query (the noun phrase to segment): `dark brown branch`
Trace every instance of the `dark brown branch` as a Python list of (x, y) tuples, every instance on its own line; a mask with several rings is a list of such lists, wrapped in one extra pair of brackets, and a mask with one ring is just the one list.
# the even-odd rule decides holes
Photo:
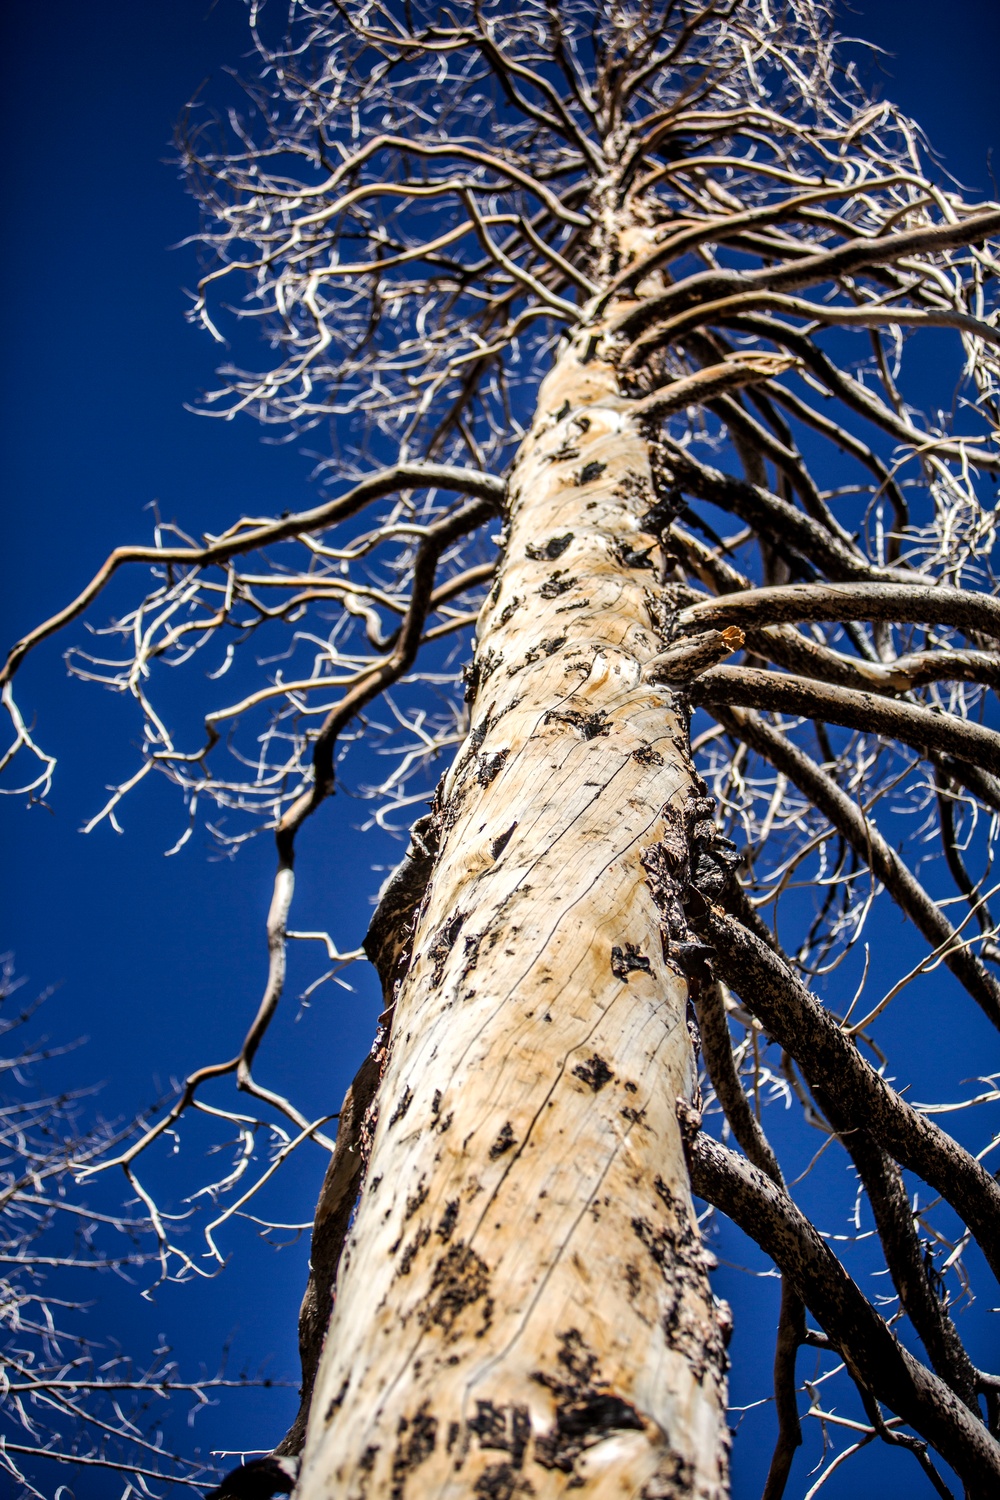
[(952, 755), (994, 773), (1000, 773), (1000, 735), (978, 723), (902, 700), (891, 701), (880, 695), (792, 675), (743, 666), (718, 665), (704, 672), (691, 687), (692, 702), (702, 706), (734, 705), (811, 718), (898, 740), (925, 754), (931, 749)]
[(892, 508), (894, 526), (887, 547), (887, 559), (891, 565), (898, 555), (900, 535), (909, 524), (909, 507), (902, 491), (890, 471), (876, 454), (862, 441), (846, 429), (815, 410), (778, 383), (769, 386), (768, 395), (771, 400), (782, 406), (792, 415), (853, 456), (879, 480), (879, 491), (885, 494)]
[[(994, 934), (995, 924), (986, 901), (981, 897), (980, 890), (972, 880), (965, 865), (958, 843), (954, 817), (953, 794), (953, 783), (940, 766), (935, 766), (935, 777), (942, 846), (949, 869), (958, 888), (966, 898), (982, 932)], [(995, 943), (990, 943), (993, 958), (999, 955)]]
[(745, 273), (712, 270), (695, 274), (631, 309), (615, 323), (615, 331), (630, 338), (672, 310), (679, 311), (717, 297), (752, 290), (782, 291), (804, 288), (878, 266), (891, 265), (903, 257), (965, 247), (980, 243), (1000, 231), (1000, 209), (994, 207), (956, 223), (940, 225), (879, 237), (853, 240), (830, 251), (823, 251), (778, 267), (764, 267)]
[(803, 1300), (789, 1277), (783, 1271), (778, 1328), (773, 1364), (773, 1380), (778, 1428), (778, 1433), (761, 1500), (782, 1500), (796, 1450), (802, 1443), (801, 1421), (798, 1409), (798, 1391), (796, 1377), (797, 1351), (806, 1340), (805, 1307)]
[(962, 945), (953, 927), (900, 858), (848, 794), (805, 753), (751, 710), (719, 710), (720, 719), (740, 738), (790, 780), (847, 841), (930, 944), (944, 954), (944, 963), (1000, 1030), (1000, 986), (973, 953)]
[(977, 1373), (963, 1345), (952, 1320), (932, 1284), (924, 1260), (910, 1203), (900, 1170), (868, 1131), (847, 1125), (834, 1105), (826, 1101), (824, 1110), (855, 1165), (868, 1196), (888, 1268), (903, 1307), (926, 1350), (933, 1368), (976, 1416), (980, 1416), (977, 1398)]
[(702, 1133), (687, 1130), (684, 1139), (693, 1191), (728, 1215), (781, 1269), (841, 1354), (858, 1384), (895, 1412), (932, 1445), (960, 1476), (971, 1500), (990, 1500), (1000, 1485), (1000, 1446), (951, 1390), (901, 1346), (818, 1233), (786, 1194), (756, 1167)]
[(661, 437), (661, 446), (668, 466), (676, 483), (689, 493), (738, 516), (779, 550), (794, 549), (834, 580), (869, 578), (878, 574), (862, 555), (831, 535), (824, 527), (789, 503), (759, 486), (736, 478), (695, 460), (684, 450)]
[(1000, 600), (987, 595), (945, 586), (877, 580), (866, 582), (845, 580), (829, 583), (803, 583), (753, 589), (685, 608), (678, 622), (685, 628), (719, 627), (735, 623), (746, 629), (754, 624), (793, 623), (807, 621), (881, 621), (946, 625), (972, 635), (978, 634), (1000, 639)]
[[(718, 982), (692, 987), (704, 1061), (713, 1087), (735, 1137), (751, 1162), (781, 1188), (784, 1182), (779, 1163), (746, 1096), (735, 1066), (723, 994)], [(779, 1320), (774, 1359), (774, 1387), (778, 1426), (778, 1437), (761, 1500), (781, 1500), (795, 1452), (802, 1442), (795, 1371), (797, 1351), (805, 1336), (804, 1306), (787, 1278), (783, 1277)]]
[(977, 682), (1000, 690), (1000, 653), (946, 648), (909, 653), (894, 660), (874, 662), (845, 655), (802, 634), (787, 624), (748, 632), (749, 649), (766, 660), (773, 661), (798, 674), (861, 691), (872, 691), (892, 695), (940, 681)]
[(953, 1206), (974, 1234), (994, 1272), (1000, 1280), (1000, 1187), (985, 1167), (927, 1117), (910, 1106), (863, 1057), (850, 1036), (771, 948), (730, 916), (708, 908), (695, 924), (702, 938), (717, 950), (713, 965), (718, 976), (735, 991), (773, 1039), (795, 1058), (812, 1091), (820, 1098), (829, 1101), (846, 1127), (868, 1129), (900, 1163), (919, 1175)]
[(891, 435), (920, 452), (932, 445), (934, 450), (945, 456), (960, 460), (974, 457), (976, 465), (991, 472), (1000, 471), (1000, 455), (978, 446), (973, 449), (970, 445), (987, 439), (965, 439), (963, 443), (943, 437), (934, 439), (912, 426), (858, 382), (845, 375), (827, 355), (815, 345), (808, 335), (786, 323), (763, 314), (740, 314), (725, 318), (726, 325), (770, 340), (798, 356), (829, 390), (849, 407)]

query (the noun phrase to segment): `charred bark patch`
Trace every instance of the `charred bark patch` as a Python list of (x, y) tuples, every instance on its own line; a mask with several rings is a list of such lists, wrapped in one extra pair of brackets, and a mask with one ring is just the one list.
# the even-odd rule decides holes
[(450, 1240), (458, 1218), (460, 1207), (459, 1199), (452, 1199), (447, 1202), (443, 1213), (435, 1232), (444, 1244)]
[(428, 1197), (428, 1191), (422, 1176), (416, 1190), (413, 1194), (407, 1197), (404, 1215), (404, 1222), (408, 1221), (419, 1209)]
[(535, 561), (556, 561), (562, 556), (571, 544), (574, 538), (574, 532), (568, 532), (563, 535), (550, 538), (545, 544), (528, 543), (525, 548), (525, 554), (528, 559)]
[(613, 552), (616, 559), (622, 566), (632, 569), (652, 569), (651, 554), (654, 548), (635, 549), (625, 540), (620, 540), (614, 545)]
[(551, 600), (573, 589), (577, 583), (576, 577), (565, 575), (565, 570), (557, 569), (550, 576), (540, 587), (537, 592), (541, 598)]
[(486, 1500), (512, 1500), (517, 1495), (530, 1496), (536, 1492), (528, 1479), (518, 1472), (510, 1463), (503, 1463), (489, 1466), (478, 1478), (474, 1487), (474, 1494)]
[(559, 1334), (558, 1373), (536, 1371), (532, 1378), (552, 1392), (555, 1398), (555, 1425), (551, 1431), (535, 1438), (533, 1458), (541, 1467), (575, 1475), (576, 1461), (584, 1451), (618, 1430), (643, 1430), (644, 1422), (635, 1407), (612, 1391), (599, 1375), (597, 1358), (575, 1328)]
[(666, 483), (654, 503), (639, 519), (639, 525), (646, 534), (660, 538), (686, 507), (682, 491)]
[(408, 1110), (413, 1099), (413, 1094), (408, 1084), (404, 1089), (401, 1097), (389, 1120), (390, 1127), (395, 1124), (404, 1117)]
[(663, 766), (663, 757), (651, 745), (644, 744), (632, 752), (632, 758), (640, 764), (648, 766)]
[(490, 846), (490, 852), (494, 861), (498, 860), (506, 848), (518, 825), (516, 820), (505, 832), (493, 840)]
[(637, 945), (628, 942), (623, 947), (616, 945), (611, 950), (611, 968), (616, 977), (627, 983), (631, 972), (652, 973), (650, 959), (640, 951)]
[(514, 1469), (522, 1468), (525, 1453), (531, 1436), (531, 1422), (529, 1410), (525, 1405), (506, 1406), (486, 1400), (476, 1400), (477, 1413), (468, 1423), (469, 1430), (476, 1434), (481, 1448), (509, 1452)]
[(436, 809), (414, 823), (406, 856), (383, 886), (378, 905), (364, 940), (364, 951), (379, 973), (385, 999), (391, 998), (394, 984), (407, 971), (412, 953), (412, 937), (421, 903), (426, 892), (440, 840), (441, 824), (440, 812)]
[(586, 1062), (579, 1064), (572, 1069), (573, 1076), (577, 1077), (596, 1093), (600, 1091), (614, 1076), (604, 1059), (595, 1053)]
[(646, 1483), (641, 1492), (640, 1500), (688, 1500), (693, 1493), (694, 1471), (690, 1461), (677, 1454), (670, 1454), (668, 1458), (658, 1466), (656, 1474)]
[(632, 1229), (661, 1273), (666, 1295), (662, 1324), (668, 1343), (688, 1361), (695, 1379), (701, 1382), (709, 1372), (716, 1383), (720, 1383), (728, 1365), (719, 1319), (713, 1313), (713, 1301), (707, 1273), (711, 1258), (702, 1248), (683, 1200), (658, 1176), (653, 1184), (666, 1212), (666, 1222), (654, 1225), (645, 1217), (634, 1217), (631, 1222)]
[(476, 967), (478, 962), (480, 946), (486, 933), (474, 933), (466, 935), (464, 942), (464, 948), (465, 956), (460, 973), (459, 978), (461, 980)]
[(642, 1126), (646, 1112), (645, 1108), (637, 1108), (633, 1106), (625, 1106), (620, 1111), (620, 1115), (630, 1124), (636, 1126)]
[(427, 1303), (421, 1312), (420, 1321), (423, 1327), (435, 1326), (441, 1329), (446, 1337), (451, 1336), (456, 1322), (465, 1309), (484, 1299), (484, 1332), (492, 1319), (492, 1304), (489, 1298), (490, 1274), (488, 1266), (471, 1248), (459, 1241), (440, 1258), (435, 1266)]
[(516, 667), (511, 668), (508, 675), (512, 676), (517, 672), (521, 671), (524, 667), (532, 664), (543, 656), (550, 656), (566, 644), (567, 637), (563, 634), (552, 637), (541, 641), (538, 646), (531, 649), (526, 653), (522, 662)]
[(522, 597), (515, 595), (505, 606), (498, 617), (497, 622), (498, 627), (502, 627), (507, 624), (524, 601)]
[(408, 1475), (432, 1455), (436, 1442), (437, 1420), (429, 1411), (429, 1402), (424, 1402), (411, 1420), (401, 1416), (397, 1430), (397, 1443), (392, 1464), (392, 1486), (390, 1492), (390, 1500), (403, 1500)]
[(330, 1399), (325, 1415), (325, 1421), (330, 1422), (343, 1403), (349, 1386), (349, 1379), (345, 1378), (335, 1396)]
[(609, 734), (612, 726), (608, 720), (606, 711), (602, 710), (592, 713), (573, 710), (557, 711), (553, 710), (546, 713), (543, 723), (560, 722), (565, 723), (578, 730), (583, 738), (587, 740)]
[(430, 1238), (430, 1229), (426, 1225), (421, 1227), (413, 1238), (404, 1249), (396, 1272), (397, 1276), (404, 1276), (409, 1275), (414, 1261), (419, 1252)]
[(433, 964), (432, 975), (432, 983), (435, 987), (440, 984), (446, 963), (457, 939), (460, 930), (466, 918), (466, 912), (459, 910), (442, 924), (429, 945), (427, 952)]
[(476, 780), (481, 787), (485, 788), (492, 782), (502, 769), (508, 757), (509, 748), (502, 748), (491, 754), (479, 757), (476, 773)]
[(498, 1135), (489, 1150), (489, 1156), (491, 1160), (497, 1159), (515, 1146), (517, 1142), (510, 1122), (505, 1122)]

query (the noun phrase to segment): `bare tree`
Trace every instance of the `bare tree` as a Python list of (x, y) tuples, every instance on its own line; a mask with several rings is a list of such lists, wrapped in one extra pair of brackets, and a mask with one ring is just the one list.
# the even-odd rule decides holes
[[(726, 1308), (713, 1298), (692, 1192), (755, 1239), (783, 1278), (773, 1382), (779, 1432), (765, 1495), (784, 1493), (806, 1411), (833, 1440), (810, 1496), (847, 1457), (877, 1439), (909, 1451), (935, 1492), (992, 1495), (1000, 1480), (998, 1381), (965, 1352), (956, 1310), (971, 1294), (966, 1247), (1000, 1270), (1000, 1190), (983, 1159), (996, 1142), (980, 1114), (1000, 1097), (991, 1073), (962, 1098), (916, 1103), (893, 1072), (890, 1023), (922, 977), (944, 969), (994, 1028), (1000, 1021), (992, 859), (1000, 803), (993, 505), (981, 488), (998, 473), (998, 204), (969, 202), (940, 177), (913, 122), (860, 90), (821, 0), (526, 0), (520, 5), (296, 0), (284, 39), (268, 39), (251, 14), (259, 65), (243, 110), (185, 124), (183, 166), (203, 207), (206, 266), (194, 313), (215, 335), (228, 315), (263, 323), (274, 355), (264, 373), (228, 366), (206, 409), (301, 431), (328, 429), (327, 500), (303, 513), (247, 518), (200, 540), (160, 524), (151, 545), (118, 549), (76, 600), (13, 648), (3, 678), (29, 794), (42, 795), (54, 767), (15, 706), (10, 683), (25, 653), (81, 615), (126, 563), (152, 570), (150, 590), (70, 670), (133, 695), (143, 720), (142, 760), (102, 813), (154, 770), (179, 786), (193, 821), (206, 802), (231, 844), (269, 826), (278, 844), (267, 987), (237, 1055), (192, 1071), (171, 1110), (100, 1167), (122, 1166), (159, 1228), (165, 1273), (185, 1260), (138, 1175), (142, 1154), (193, 1109), (287, 1132), (268, 1170), (310, 1140), (329, 1151), (301, 1320), (303, 1409), (278, 1454), (302, 1453), (298, 1495), (389, 1496), (721, 1496), (727, 1491)], [(288, 941), (321, 939), (333, 974), (359, 953), (290, 926), (296, 838), (342, 777), (355, 775), (386, 827), (405, 822), (449, 750), (455, 754), (381, 899), (365, 943), (386, 995), (376, 1039), (340, 1109), (336, 1139), (261, 1080), (257, 1061), (283, 990)], [(783, 1100), (797, 1115), (817, 1179), (845, 1152), (892, 1295), (866, 1298), (853, 1245), (834, 1246), (796, 1203), (762, 1122), (763, 1104)], [(237, 686), (185, 737), (155, 707), (160, 672), (197, 658)], [(914, 932), (897, 981), (881, 996), (865, 988), (864, 944), (896, 905)], [(909, 387), (927, 329), (940, 329), (933, 411), (921, 411)], [(864, 1420), (841, 1417), (823, 1394), (838, 1371), (857, 1388)], [(214, 1185), (222, 1223), (253, 1195), (238, 1173)], [(222, 1078), (249, 1096), (254, 1114), (204, 1101)], [(470, 633), (476, 641), (459, 703), (457, 669)], [(936, 856), (954, 884), (942, 899)]]

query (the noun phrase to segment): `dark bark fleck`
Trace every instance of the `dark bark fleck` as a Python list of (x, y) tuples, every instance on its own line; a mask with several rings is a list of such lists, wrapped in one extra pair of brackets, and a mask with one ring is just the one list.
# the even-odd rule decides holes
[(445, 1244), (451, 1237), (459, 1214), (460, 1204), (458, 1199), (454, 1199), (447, 1202), (440, 1221), (435, 1232)]
[(516, 820), (505, 832), (492, 841), (490, 848), (490, 852), (494, 861), (498, 860), (506, 848), (518, 825)]
[(429, 1402), (424, 1402), (412, 1420), (402, 1417), (397, 1428), (398, 1440), (392, 1466), (392, 1486), (390, 1492), (390, 1500), (403, 1500), (407, 1475), (425, 1461), (433, 1452), (436, 1440), (437, 1420), (428, 1410)]
[(526, 556), (531, 560), (538, 561), (554, 561), (561, 557), (573, 541), (574, 533), (568, 532), (561, 536), (553, 537), (543, 544), (528, 544), (525, 549)]
[(663, 757), (651, 745), (645, 744), (632, 752), (633, 759), (641, 764), (651, 766), (658, 766), (663, 764)]
[[(461, 927), (465, 920), (466, 912), (457, 911), (440, 926), (428, 948), (428, 955), (433, 962), (432, 976), (432, 984), (436, 986), (441, 982), (446, 962), (453, 949)], [(389, 1124), (393, 1123), (397, 1117), (395, 1113)]]
[(596, 480), (605, 470), (607, 466), (604, 462), (591, 461), (584, 465), (577, 477), (577, 483), (582, 486), (590, 483)]
[(489, 1155), (491, 1160), (497, 1159), (515, 1146), (517, 1144), (510, 1122), (505, 1122), (496, 1139), (490, 1148)]
[(631, 943), (626, 943), (623, 948), (617, 945), (613, 946), (611, 952), (611, 967), (614, 974), (624, 982), (628, 981), (630, 973), (636, 971), (648, 973), (652, 973), (650, 959), (641, 953), (638, 947)]
[(502, 748), (491, 754), (480, 756), (476, 773), (476, 779), (479, 785), (484, 788), (492, 782), (502, 769), (509, 753), (508, 748)]
[(651, 569), (653, 565), (651, 559), (652, 548), (640, 549), (633, 549), (626, 540), (621, 540), (615, 544), (613, 551), (616, 558), (623, 567), (635, 569)]
[(398, 1104), (389, 1119), (389, 1125), (392, 1126), (405, 1116), (412, 1102), (413, 1096), (411, 1089), (406, 1086)]
[(429, 1194), (422, 1176), (415, 1193), (407, 1197), (404, 1215), (404, 1222), (410, 1219), (418, 1210), (427, 1199)]
[(420, 1228), (404, 1250), (396, 1274), (401, 1277), (410, 1274), (413, 1262), (420, 1250), (427, 1242), (430, 1237), (430, 1229), (425, 1225)]
[(420, 1315), (421, 1326), (434, 1325), (442, 1329), (446, 1336), (451, 1334), (457, 1320), (464, 1309), (485, 1298), (484, 1323), (487, 1327), (491, 1313), (487, 1296), (490, 1283), (489, 1269), (484, 1261), (460, 1240), (440, 1258), (435, 1267), (428, 1300)]
[(523, 599), (519, 596), (514, 596), (508, 603), (501, 612), (498, 618), (497, 623), (499, 627), (506, 625), (523, 602)]
[(555, 571), (549, 578), (537, 591), (538, 595), (545, 599), (553, 599), (574, 588), (577, 581), (574, 576), (565, 576), (565, 570), (560, 570)]
[(606, 711), (602, 710), (594, 713), (588, 713), (572, 710), (565, 711), (550, 711), (545, 714), (544, 723), (561, 722), (566, 723), (577, 729), (585, 740), (609, 734), (612, 726), (607, 720)]
[(576, 1066), (572, 1071), (574, 1076), (580, 1079), (590, 1087), (595, 1093), (600, 1091), (614, 1076), (604, 1059), (595, 1053), (587, 1061)]
[(474, 1487), (474, 1494), (486, 1500), (512, 1500), (516, 1496), (528, 1496), (535, 1493), (534, 1486), (509, 1463), (504, 1463), (489, 1466), (478, 1478)]

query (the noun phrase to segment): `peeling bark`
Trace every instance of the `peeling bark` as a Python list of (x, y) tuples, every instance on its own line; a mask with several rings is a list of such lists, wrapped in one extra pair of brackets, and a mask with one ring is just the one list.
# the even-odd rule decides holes
[(674, 1100), (696, 1088), (685, 975), (702, 950), (687, 932), (684, 903), (725, 875), (726, 850), (713, 854), (714, 826), (689, 758), (686, 714), (670, 688), (649, 681), (644, 670), (663, 648), (645, 559), (656, 536), (641, 527), (655, 500), (648, 444), (608, 364), (584, 358), (593, 337), (567, 348), (542, 386), (537, 417), (511, 474), (508, 537), (497, 583), (480, 619), (469, 736), (442, 788), (441, 845), (397, 1000), (381, 1099), (367, 1183), (342, 1257), (335, 1304), (313, 1399), (299, 1488), (301, 1500), (481, 1496), (629, 1495), (647, 1500), (721, 1500), (727, 1489), (723, 1317), (713, 1300), (693, 1212)]

